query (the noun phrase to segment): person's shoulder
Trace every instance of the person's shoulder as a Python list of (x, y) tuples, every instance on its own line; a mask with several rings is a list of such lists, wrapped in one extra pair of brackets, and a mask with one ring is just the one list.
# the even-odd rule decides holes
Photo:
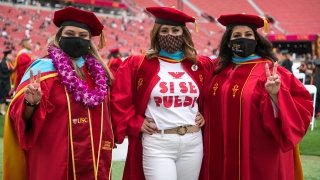
[(42, 58), (40, 59), (34, 60), (28, 68), (23, 76), (20, 84), (21, 84), (26, 81), (30, 78), (30, 70), (32, 70), (34, 75), (37, 76), (40, 71), (42, 75), (44, 74), (49, 75), (47, 74), (52, 74), (56, 72), (56, 70), (51, 59), (46, 58)]
[(146, 57), (143, 55), (139, 54), (137, 55), (131, 55), (126, 58), (121, 64), (120, 68), (131, 69), (138, 69), (142, 63), (143, 61)]
[(132, 55), (126, 58), (124, 62), (127, 64), (133, 65), (137, 65), (141, 64), (141, 62), (145, 59), (147, 59), (146, 55), (140, 54), (134, 54), (136, 55)]
[(129, 55), (131, 56), (127, 57), (125, 61), (129, 60), (130, 61), (135, 61), (140, 60), (146, 57), (144, 56), (146, 55), (138, 54), (132, 54), (134, 55)]
[(210, 62), (212, 61), (210, 57), (202, 55), (198, 55), (197, 58), (197, 62), (201, 64), (211, 63)]
[(211, 58), (207, 56), (201, 55), (197, 55), (197, 60), (211, 60)]
[(196, 57), (198, 58), (197, 59), (198, 63), (207, 68), (213, 68), (213, 66), (215, 66), (218, 61), (217, 59), (211, 59), (211, 58), (207, 56), (200, 55)]
[(30, 71), (31, 70), (36, 73), (39, 71), (41, 71), (41, 73), (43, 73), (52, 72), (56, 70), (53, 64), (52, 59), (46, 58), (39, 58), (41, 59), (34, 60), (29, 67), (26, 72)]
[(218, 57), (216, 58), (212, 58), (208, 56), (200, 55), (198, 55), (197, 58), (198, 61), (203, 62), (211, 62), (209, 63), (214, 62), (218, 61), (219, 58)]
[(30, 67), (39, 66), (52, 66), (53, 68), (53, 64), (52, 59), (48, 58), (40, 58), (35, 60), (31, 63)]
[[(273, 61), (269, 59), (263, 58), (262, 57), (263, 62), (262, 60), (261, 62), (256, 65), (258, 65), (257, 67), (261, 69), (260, 74), (261, 77), (265, 77), (265, 72), (266, 74), (265, 69), (267, 63), (270, 71), (271, 72), (272, 72), (276, 62)], [(293, 74), (287, 69), (279, 64), (279, 62), (276, 63), (278, 63), (277, 70), (277, 74), (281, 76), (293, 76)]]
[(32, 52), (26, 49), (21, 49), (17, 54), (18, 57), (30, 57), (31, 53)]

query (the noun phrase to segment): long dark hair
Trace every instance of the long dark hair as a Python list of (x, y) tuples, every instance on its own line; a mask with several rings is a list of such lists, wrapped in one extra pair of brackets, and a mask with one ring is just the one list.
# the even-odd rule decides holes
[[(230, 28), (227, 28), (221, 39), (219, 47), (220, 51), (219, 54), (219, 61), (218, 66), (214, 73), (215, 74), (216, 74), (220, 72), (230, 63), (233, 56), (233, 54), (232, 50), (229, 46), (229, 44), (231, 36), (234, 26)], [(268, 59), (274, 62), (278, 61), (278, 60), (272, 51), (272, 47), (273, 47), (272, 43), (258, 33), (256, 29), (249, 26), (253, 30), (257, 44), (255, 53), (263, 58)]]

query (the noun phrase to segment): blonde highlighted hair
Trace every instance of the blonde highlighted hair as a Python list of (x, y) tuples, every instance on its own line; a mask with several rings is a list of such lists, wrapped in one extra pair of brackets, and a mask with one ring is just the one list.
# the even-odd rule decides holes
[[(194, 45), (191, 34), (187, 27), (183, 26), (181, 26), (183, 30), (183, 37), (184, 41), (183, 46), (183, 51), (186, 59), (193, 61), (195, 63), (196, 63), (196, 59), (197, 53), (194, 47)], [(159, 31), (161, 27), (161, 24), (157, 24), (155, 23), (150, 33), (150, 41), (151, 39), (150, 45), (150, 49), (146, 52), (146, 56), (150, 59), (156, 57), (158, 57), (160, 50), (160, 48), (159, 43), (157, 38)]]

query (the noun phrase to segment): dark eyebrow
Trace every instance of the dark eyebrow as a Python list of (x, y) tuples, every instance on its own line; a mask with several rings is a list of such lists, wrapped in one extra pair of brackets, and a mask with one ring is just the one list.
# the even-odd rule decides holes
[(79, 32), (79, 34), (83, 34), (88, 35), (91, 33), (84, 31), (86, 32)]
[(235, 34), (241, 34), (241, 32), (233, 32), (232, 35)]
[(67, 30), (64, 32), (75, 32), (72, 30)]
[[(83, 33), (87, 34), (91, 34), (89, 32), (84, 30), (84, 31), (79, 32), (79, 34), (85, 34)], [(69, 29), (64, 32), (66, 32), (71, 33), (69, 32), (74, 33), (76, 32), (70, 29)]]
[(164, 30), (163, 29), (167, 30), (169, 28), (167, 27), (161, 27), (160, 30)]

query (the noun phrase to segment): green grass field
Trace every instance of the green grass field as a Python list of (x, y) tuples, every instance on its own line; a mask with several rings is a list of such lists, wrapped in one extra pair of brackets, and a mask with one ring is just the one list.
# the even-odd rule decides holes
[(319, 119), (317, 120), (318, 126), (312, 131), (309, 129), (306, 135), (303, 139), (300, 144), (300, 148), (301, 158), (303, 166), (305, 180), (320, 180), (320, 121)]
[[(304, 172), (305, 180), (320, 180), (320, 120), (317, 120), (319, 126), (315, 128), (313, 132), (309, 130), (304, 138), (300, 144), (301, 158), (303, 166)], [(121, 180), (124, 164), (123, 160), (118, 162), (113, 162), (112, 167), (112, 179), (115, 180)], [(2, 144), (3, 138), (2, 140), (3, 132), (3, 116), (0, 116), (0, 171), (0, 179), (2, 179), (2, 153), (3, 147), (2, 149), (3, 142)]]
[(124, 166), (124, 161), (115, 161), (114, 163), (113, 161), (112, 168), (112, 180), (120, 180), (122, 179), (122, 175)]
[[(301, 154), (306, 155), (311, 155), (320, 156), (320, 121), (318, 118), (317, 123), (318, 126), (312, 131), (311, 132), (310, 127), (309, 129), (306, 136), (303, 139), (300, 144), (300, 150)], [(320, 175), (319, 178), (320, 180)]]

